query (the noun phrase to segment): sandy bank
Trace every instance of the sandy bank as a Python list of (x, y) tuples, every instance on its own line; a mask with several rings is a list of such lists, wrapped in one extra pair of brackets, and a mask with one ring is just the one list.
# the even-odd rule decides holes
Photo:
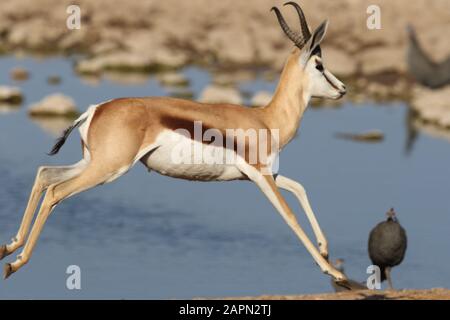
[[(282, 33), (274, 16), (269, 10), (274, 5), (282, 6), (285, 1), (259, 0), (235, 1), (231, 0), (219, 1), (198, 0), (182, 1), (175, 0), (157, 1), (130, 0), (126, 1), (96, 0), (40, 0), (8, 0), (2, 4), (0, 15), (0, 42), (4, 51), (19, 49), (64, 52), (84, 51), (97, 57), (88, 67), (97, 68), (99, 55), (109, 63), (117, 59), (125, 63), (129, 60), (133, 69), (140, 65), (147, 68), (164, 64), (176, 66), (190, 62), (215, 63), (229, 67), (263, 65), (276, 69), (280, 68), (291, 44)], [(450, 22), (448, 18), (450, 2), (445, 0), (419, 0), (415, 1), (401, 0), (378, 0), (377, 4), (381, 10), (381, 30), (369, 30), (366, 23), (368, 17), (367, 8), (374, 2), (369, 0), (342, 0), (338, 1), (317, 0), (313, 1), (300, 1), (312, 29), (327, 17), (331, 22), (326, 41), (326, 56), (330, 69), (336, 68), (336, 73), (347, 76), (358, 73), (373, 74), (392, 71), (405, 72), (404, 54), (406, 49), (406, 23), (413, 23), (422, 42), (432, 57), (442, 60), (450, 51), (450, 44), (444, 36), (450, 32)], [(66, 26), (66, 7), (71, 4), (78, 4), (81, 9), (81, 30), (69, 30)], [(285, 7), (283, 11), (291, 26), (298, 26), (297, 16), (292, 8)]]
[(335, 293), (329, 293), (305, 295), (265, 295), (257, 296), (235, 297), (223, 298), (226, 299), (259, 300), (431, 300), (450, 300), (450, 289), (434, 288), (432, 289), (423, 289), (419, 290), (413, 289), (393, 291), (384, 291), (370, 290)]

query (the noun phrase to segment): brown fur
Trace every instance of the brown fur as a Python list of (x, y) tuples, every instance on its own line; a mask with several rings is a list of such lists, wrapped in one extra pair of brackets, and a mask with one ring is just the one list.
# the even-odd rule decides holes
[[(123, 98), (110, 101), (99, 106), (96, 110), (89, 128), (88, 141), (88, 146), (94, 161), (97, 153), (105, 154), (112, 148), (116, 148), (122, 152), (134, 150), (128, 157), (122, 160), (128, 161), (139, 152), (154, 142), (158, 134), (165, 129), (187, 129), (193, 138), (193, 127), (194, 121), (201, 121), (204, 130), (213, 128), (220, 131), (225, 138), (227, 129), (254, 129), (279, 130), (280, 137), (279, 148), (283, 147), (294, 137), (306, 106), (303, 101), (303, 92), (301, 88), (306, 80), (298, 63), (300, 49), (294, 48), (285, 65), (277, 90), (271, 102), (268, 106), (256, 108), (250, 108), (238, 105), (226, 104), (208, 104), (179, 99), (162, 97)], [(269, 154), (271, 150), (272, 142), (270, 138), (266, 145)], [(246, 142), (245, 151), (246, 156), (248, 149), (259, 146), (250, 146)], [(233, 149), (237, 149), (236, 142)]]

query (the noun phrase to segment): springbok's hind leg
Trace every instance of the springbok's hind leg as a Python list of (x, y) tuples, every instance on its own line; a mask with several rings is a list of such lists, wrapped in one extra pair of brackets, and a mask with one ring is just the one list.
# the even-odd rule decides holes
[(69, 197), (94, 187), (114, 180), (126, 172), (132, 166), (123, 167), (114, 169), (89, 165), (81, 174), (71, 179), (59, 183), (53, 184), (49, 186), (46, 193), (29, 236), (21, 253), (14, 262), (5, 264), (4, 271), (4, 279), (8, 278), (13, 273), (28, 262), (44, 225), (48, 217), (57, 204)]
[(37, 207), (41, 198), (43, 192), (52, 184), (58, 183), (72, 178), (79, 174), (85, 167), (87, 162), (83, 160), (72, 166), (64, 166), (52, 167), (48, 166), (39, 168), (37, 172), (35, 180), (29, 199), (27, 206), (24, 213), (20, 227), (16, 235), (12, 240), (10, 244), (0, 246), (0, 260), (9, 255), (19, 248), (24, 244), (27, 235)]

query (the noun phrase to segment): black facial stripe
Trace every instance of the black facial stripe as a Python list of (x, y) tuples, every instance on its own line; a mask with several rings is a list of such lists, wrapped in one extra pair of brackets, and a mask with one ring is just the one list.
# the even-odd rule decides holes
[(339, 91), (339, 88), (327, 77), (325, 73), (323, 73), (324, 76), (328, 83), (335, 89)]

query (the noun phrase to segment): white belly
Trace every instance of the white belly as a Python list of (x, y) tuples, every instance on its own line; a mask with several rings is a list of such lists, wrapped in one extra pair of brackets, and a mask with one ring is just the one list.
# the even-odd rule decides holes
[[(204, 144), (181, 135), (172, 131), (167, 130), (159, 135), (154, 145), (157, 148), (142, 158), (142, 162), (150, 169), (155, 171), (163, 175), (190, 180), (206, 181), (243, 179), (245, 177), (235, 165), (236, 157), (236, 153), (232, 150), (217, 146)], [(154, 149), (150, 145), (149, 149)]]

